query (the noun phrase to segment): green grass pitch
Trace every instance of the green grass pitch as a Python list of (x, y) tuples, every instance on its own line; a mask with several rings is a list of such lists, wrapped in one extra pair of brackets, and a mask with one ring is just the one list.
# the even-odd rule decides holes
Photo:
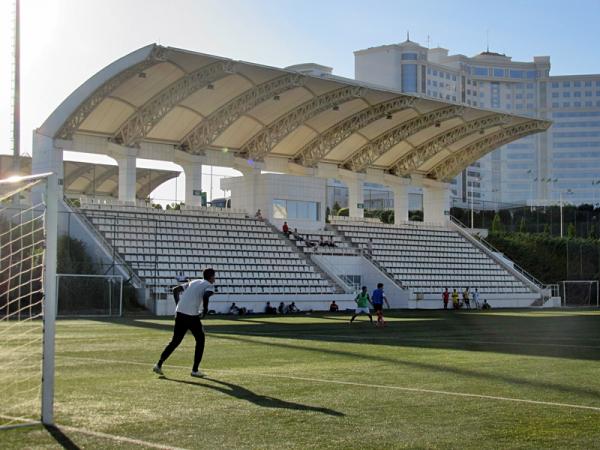
[(353, 325), (348, 324), (349, 314), (319, 314), (279, 317), (250, 316), (237, 318), (211, 317), (204, 321), (208, 339), (202, 368), (209, 375), (204, 380), (189, 377), (194, 341), (190, 333), (165, 365), (165, 378), (154, 375), (150, 369), (171, 336), (172, 319), (137, 317), (114, 320), (60, 320), (57, 325), (57, 357), (55, 410), (58, 431), (35, 427), (0, 431), (1, 448), (103, 448), (296, 449), (328, 448), (343, 449), (434, 448), (446, 449), (519, 448), (600, 448), (600, 311), (498, 311), (489, 312), (397, 311), (387, 314), (388, 326), (384, 329), (374, 328), (363, 315)]

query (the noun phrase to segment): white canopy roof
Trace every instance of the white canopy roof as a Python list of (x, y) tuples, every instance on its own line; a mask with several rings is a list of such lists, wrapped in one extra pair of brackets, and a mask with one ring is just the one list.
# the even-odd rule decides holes
[(113, 143), (128, 147), (138, 147), (145, 143), (161, 143), (190, 154), (200, 155), (211, 150), (224, 150), (248, 160), (261, 161), (267, 158), (280, 158), (298, 166), (313, 167), (320, 163), (329, 163), (353, 172), (363, 172), (370, 168), (401, 176), (416, 174), (442, 181), (451, 179), (467, 166), (498, 147), (521, 137), (547, 129), (551, 122), (465, 106), (397, 92), (388, 89), (322, 73), (318, 77), (297, 72), (157, 45), (148, 45), (114, 62), (96, 74), (75, 91), (52, 113), (39, 130), (44, 135), (67, 141), (78, 135), (92, 135), (107, 138)]

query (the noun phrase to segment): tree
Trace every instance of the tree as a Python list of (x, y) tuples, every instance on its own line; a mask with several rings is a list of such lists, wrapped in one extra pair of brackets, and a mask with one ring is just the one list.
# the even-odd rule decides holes
[(492, 223), (492, 233), (496, 234), (500, 234), (504, 233), (504, 227), (501, 220), (500, 216), (497, 212), (494, 216)]
[(519, 224), (519, 229), (517, 230), (521, 233), (526, 233), (527, 231), (526, 226), (526, 222), (524, 217), (522, 217)]
[(576, 234), (576, 230), (574, 225), (573, 223), (569, 223), (567, 230), (567, 236), (570, 240), (571, 239), (575, 238)]
[(550, 233), (550, 227), (548, 223), (546, 223), (545, 225), (544, 223), (543, 234), (549, 235)]
[(598, 235), (596, 231), (596, 226), (593, 222), (592, 225), (590, 227), (588, 238), (592, 240), (596, 240), (598, 239)]
[(333, 206), (331, 212), (332, 210), (332, 215), (339, 215), (339, 211), (341, 208), (340, 204), (336, 201)]

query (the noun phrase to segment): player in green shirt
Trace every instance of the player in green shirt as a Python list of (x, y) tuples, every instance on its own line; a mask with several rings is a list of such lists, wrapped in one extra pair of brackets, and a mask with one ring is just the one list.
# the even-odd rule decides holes
[(361, 291), (355, 299), (357, 306), (355, 310), (355, 314), (351, 317), (350, 323), (352, 323), (359, 314), (363, 313), (368, 315), (371, 323), (373, 323), (373, 319), (369, 309), (369, 304), (371, 303), (369, 295), (367, 291), (367, 287), (363, 286)]

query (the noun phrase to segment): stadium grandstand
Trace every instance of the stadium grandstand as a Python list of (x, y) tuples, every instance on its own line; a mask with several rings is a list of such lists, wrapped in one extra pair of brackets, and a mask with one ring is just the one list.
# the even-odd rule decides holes
[[(93, 256), (104, 261), (106, 270), (123, 276), (139, 291), (138, 300), (157, 315), (172, 314), (174, 305), (169, 292), (179, 276), (197, 278), (207, 266), (216, 268), (218, 291), (210, 307), (221, 313), (233, 303), (261, 312), (265, 302), (295, 301), (302, 310), (323, 310), (334, 300), (343, 308), (352, 306), (356, 286), (385, 283), (393, 308), (439, 308), (442, 288), (477, 288), (495, 308), (554, 304), (547, 289), (450, 219), (449, 180), (484, 155), (509, 142), (549, 128), (547, 121), (438, 101), (332, 75), (329, 67), (306, 63), (282, 69), (151, 44), (112, 63), (78, 87), (33, 134), (32, 173), (54, 172), (58, 175), (60, 194), (76, 201), (62, 202), (58, 209), (70, 218), (69, 233), (85, 242)], [(136, 158), (179, 163), (185, 174), (185, 204), (176, 209), (158, 210), (145, 200), (156, 186), (175, 176), (177, 172), (136, 168)], [(243, 176), (221, 179), (221, 188), (231, 192), (231, 208), (202, 207), (202, 165), (229, 167), (238, 170)], [(394, 191), (394, 225), (364, 219), (363, 185), (366, 181), (386, 185)], [(348, 187), (349, 217), (326, 217), (326, 179), (338, 179)], [(64, 151), (103, 155), (116, 159), (116, 167), (62, 161)], [(423, 191), (423, 222), (408, 221), (408, 188), (416, 186)], [(302, 238), (280, 233), (284, 221)], [(334, 245), (319, 246), (322, 237)]]

